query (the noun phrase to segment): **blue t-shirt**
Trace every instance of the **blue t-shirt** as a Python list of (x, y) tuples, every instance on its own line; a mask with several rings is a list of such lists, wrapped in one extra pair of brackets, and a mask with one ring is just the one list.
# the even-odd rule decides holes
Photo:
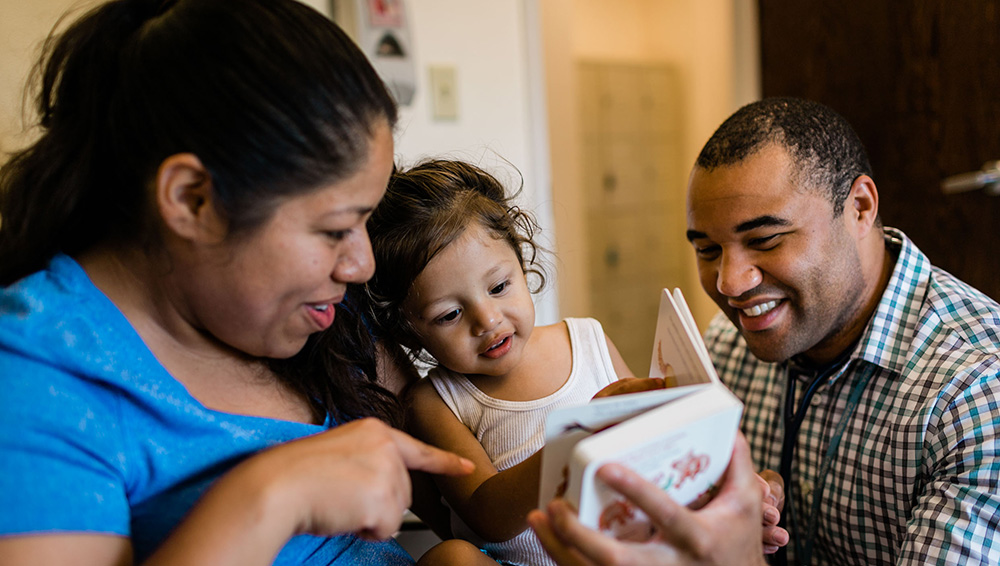
[[(219, 412), (206, 408), (161, 366), (117, 307), (91, 283), (83, 269), (68, 256), (58, 255), (47, 268), (0, 291), (0, 510), (0, 534), (63, 532), (109, 533), (131, 537), (137, 563), (150, 555), (215, 480), (249, 455), (269, 446), (322, 431), (330, 427)], [(347, 535), (329, 538), (298, 535), (289, 541), (274, 563), (284, 565), (410, 565), (413, 561), (394, 541), (370, 542)]]

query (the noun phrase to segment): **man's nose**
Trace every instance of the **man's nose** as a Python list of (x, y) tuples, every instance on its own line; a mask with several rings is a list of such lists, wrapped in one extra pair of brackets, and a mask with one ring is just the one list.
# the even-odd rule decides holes
[(716, 284), (718, 292), (729, 297), (736, 297), (758, 286), (762, 281), (762, 275), (760, 269), (743, 254), (737, 253), (723, 254), (720, 261)]

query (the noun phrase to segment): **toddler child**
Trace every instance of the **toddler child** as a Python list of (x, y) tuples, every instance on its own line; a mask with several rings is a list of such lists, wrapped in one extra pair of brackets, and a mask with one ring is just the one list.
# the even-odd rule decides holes
[(596, 319), (570, 319), (537, 328), (527, 274), (537, 274), (540, 288), (545, 280), (537, 260), (538, 247), (532, 239), (538, 227), (530, 214), (514, 205), (500, 182), (482, 169), (464, 162), (437, 160), (393, 173), (385, 196), (368, 223), (377, 269), (368, 287), (380, 339), (403, 347), (433, 364), (425, 379), (418, 380), (408, 392), (408, 427), (415, 437), (473, 460), (477, 467), (470, 476), (434, 478), (452, 513), (451, 533), (472, 543), (503, 564), (543, 565), (552, 563), (527, 525), (526, 514), (536, 507), (545, 417), (555, 408), (586, 403), (602, 388), (632, 374)]

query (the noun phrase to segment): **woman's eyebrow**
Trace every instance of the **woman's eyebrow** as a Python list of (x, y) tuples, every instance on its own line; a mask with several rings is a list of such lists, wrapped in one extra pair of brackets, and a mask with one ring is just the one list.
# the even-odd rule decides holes
[(362, 217), (371, 213), (375, 210), (375, 206), (360, 205), (362, 206), (350, 206), (330, 211), (323, 216), (341, 216), (350, 214)]

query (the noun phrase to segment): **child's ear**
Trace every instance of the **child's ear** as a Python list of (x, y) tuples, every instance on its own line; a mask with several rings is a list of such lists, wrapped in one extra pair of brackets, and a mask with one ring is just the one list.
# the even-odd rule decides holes
[(160, 214), (168, 230), (183, 239), (195, 242), (217, 243), (224, 239), (226, 232), (226, 223), (218, 214), (216, 209), (211, 175), (203, 165), (198, 157), (190, 153), (182, 153), (170, 156), (163, 161), (158, 169), (155, 181), (156, 203)]

